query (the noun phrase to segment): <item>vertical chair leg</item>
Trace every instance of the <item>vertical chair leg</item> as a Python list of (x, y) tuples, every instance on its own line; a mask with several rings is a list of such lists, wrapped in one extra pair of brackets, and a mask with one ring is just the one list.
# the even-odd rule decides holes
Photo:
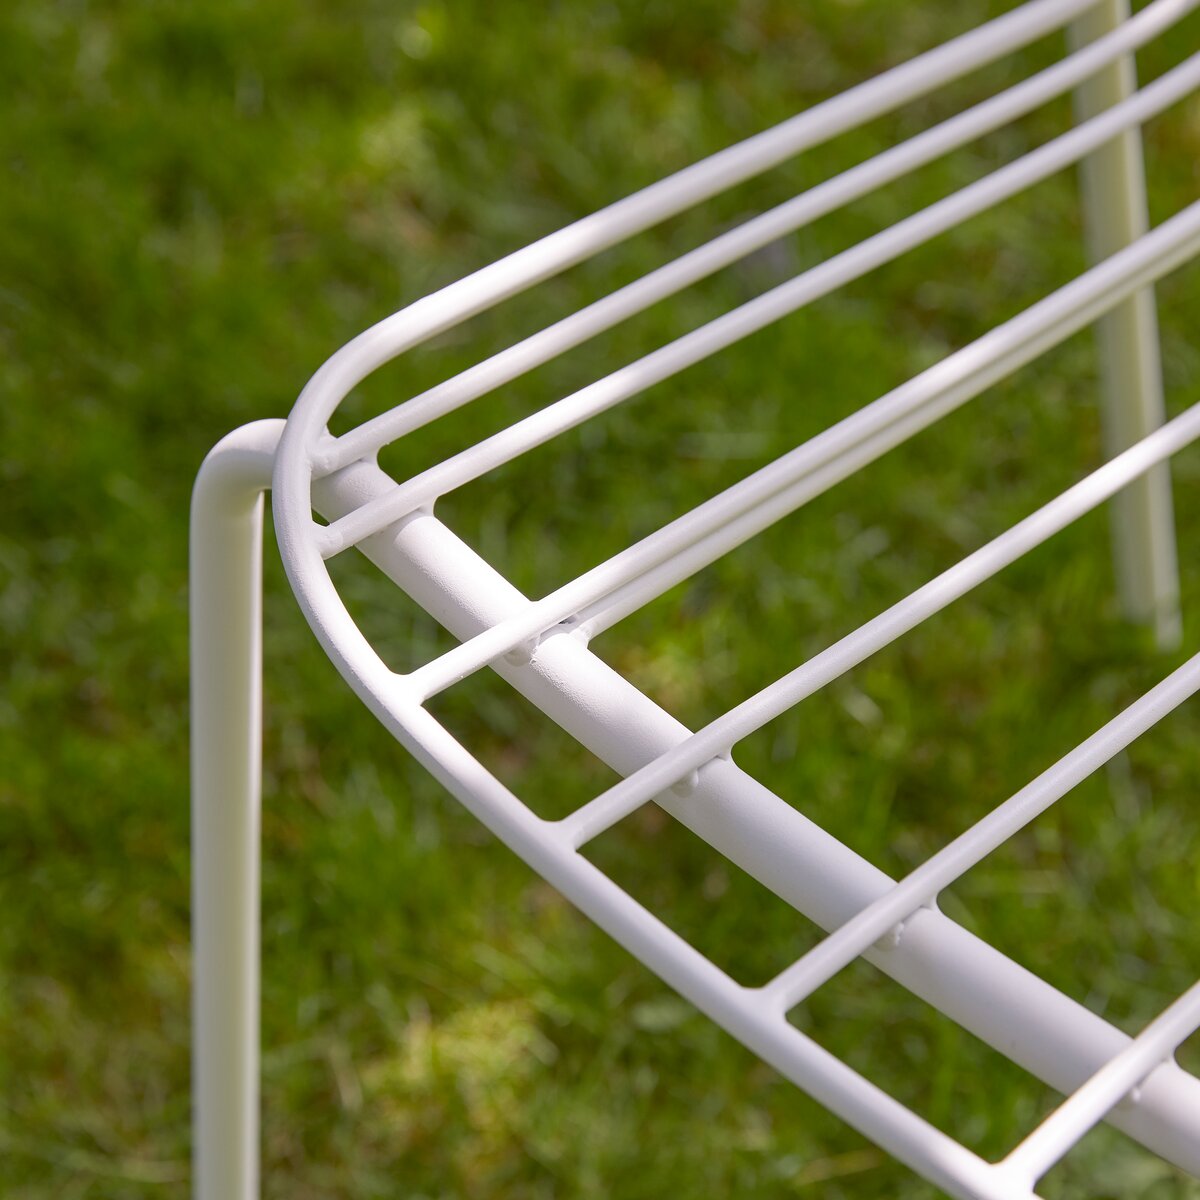
[[(1151, 626), (1160, 649), (1171, 649), (1180, 642), (1179, 588), (1169, 466), (1163, 462), (1132, 483), (1112, 500), (1111, 510), (1116, 572), (1123, 607), (1131, 620)], [(1107, 457), (1117, 454), (1162, 425), (1164, 412), (1158, 328), (1153, 288), (1146, 288), (1113, 310), (1096, 324), (1102, 378), (1104, 425)], [(1141, 133), (1135, 127), (1092, 153), (1080, 163), (1082, 202), (1089, 251), (1094, 262), (1107, 257), (1148, 231), (1148, 217)], [(1133, 57), (1127, 55), (1076, 89), (1076, 118), (1082, 122), (1132, 94), (1136, 87)], [(1087, 44), (1118, 26), (1129, 15), (1129, 0), (1101, 0), (1069, 27), (1072, 49)]]
[(261, 559), (263, 502), (283, 421), (261, 421), (232, 432), (208, 454), (197, 477), (192, 500), (190, 542), (190, 604), (193, 947), (193, 1160), (195, 1200), (253, 1200), (258, 1190), (259, 864), (261, 693)]

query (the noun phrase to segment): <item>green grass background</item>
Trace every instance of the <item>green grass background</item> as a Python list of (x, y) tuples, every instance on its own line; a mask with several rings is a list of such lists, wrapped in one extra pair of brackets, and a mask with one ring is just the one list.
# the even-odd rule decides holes
[[(585, 5), (473, 0), (442, 4), (14, 0), (1, 9), (0, 461), (6, 505), (0, 544), (0, 1192), (13, 1199), (186, 1196), (188, 1175), (188, 802), (186, 782), (186, 516), (190, 483), (205, 449), (235, 424), (285, 412), (319, 362), (361, 327), (499, 255), (969, 27), (1005, 4), (855, 0), (619, 0)], [(923, 1197), (933, 1193), (696, 1014), (570, 908), (447, 798), (364, 713), (321, 654), (292, 601), (267, 540), (263, 1059), (264, 1195), (277, 1197)], [(551, 588), (893, 386), (1071, 277), (1083, 264), (1074, 179), (1066, 173), (441, 503), (449, 524), (533, 595)], [(1174, 465), (1186, 623), (1185, 650), (1160, 656), (1115, 611), (1105, 514), (1096, 513), (748, 741), (738, 758), (782, 795), (885, 869), (901, 874), (1042, 769), (1195, 649), (1200, 595), (1200, 451)], [(1094, 344), (1083, 334), (596, 641), (596, 650), (687, 723), (700, 724), (894, 601), (1100, 461)], [(1134, 1031), (1193, 979), (1200, 967), (1197, 706), (1189, 704), (945, 895), (946, 911), (1117, 1025)], [(385, 466), (408, 474), (952, 190), (1066, 127), (1065, 100), (786, 240), (386, 453)], [(347, 409), (356, 417), (392, 404), (707, 237), (1011, 82), (1060, 53), (1055, 37), (713, 201), (414, 352), (362, 387)], [(868, 967), (835, 978), (794, 1019), (869, 1077), (983, 1154), (1003, 1153), (1055, 1097)], [(651, 807), (600, 840), (594, 854), (626, 887), (740, 979), (761, 982), (813, 939), (804, 920)], [(481, 677), (448, 694), (437, 710), (539, 813), (562, 812), (606, 784), (609, 774), (496, 684)], [(1098, 1130), (1045, 1183), (1048, 1196), (1200, 1197), (1200, 1188), (1110, 1130)], [(386, 657), (404, 666), (447, 644), (431, 622), (370, 573), (338, 562), (342, 586)], [(1200, 105), (1193, 99), (1150, 125), (1146, 137), (1154, 221), (1195, 198), (1200, 170)], [(1200, 402), (1200, 269), (1191, 266), (1159, 287), (1170, 409)], [(1194, 20), (1140, 58), (1144, 78), (1174, 64), (1200, 39)]]

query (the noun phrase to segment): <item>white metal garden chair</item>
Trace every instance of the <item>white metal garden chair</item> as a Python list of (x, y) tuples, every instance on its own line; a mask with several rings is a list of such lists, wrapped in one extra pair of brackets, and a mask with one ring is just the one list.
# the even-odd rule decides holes
[[(1199, 0), (1154, 0), (1131, 19), (1121, 0), (1036, 0), (533, 244), (387, 318), (338, 351), (312, 378), (286, 421), (264, 420), (230, 433), (207, 457), (196, 484), (192, 523), (196, 1194), (204, 1200), (247, 1200), (257, 1192), (260, 559), (263, 494), (270, 487), (281, 555), (298, 602), (329, 657), (376, 718), (500, 839), (666, 982), (811, 1096), (934, 1184), (957, 1197), (1022, 1198), (1094, 1123), (1106, 1120), (1178, 1167), (1200, 1175), (1200, 1081), (1176, 1065), (1172, 1052), (1200, 1023), (1199, 984), (1132, 1039), (941, 914), (936, 895), (1200, 687), (1200, 657), (1193, 658), (901, 881), (892, 880), (739, 769), (728, 753), (738, 742), (1106, 500), (1112, 499), (1125, 607), (1169, 645), (1180, 637), (1167, 458), (1200, 437), (1200, 405), (1164, 424), (1152, 283), (1200, 252), (1200, 202), (1148, 229), (1139, 125), (1200, 86), (1200, 53), (1137, 91), (1132, 52), (1172, 28)], [(434, 500), (1038, 182), (1078, 162), (1094, 266), (1016, 316), (663, 528), (535, 602), (526, 598), (432, 514)], [(698, 731), (689, 731), (588, 650), (589, 639), (1082, 328), (1101, 321), (1109, 461), (979, 550)], [(383, 363), (465, 319), (678, 212), (1064, 27), (1071, 52), (1051, 67), (741, 225), (485, 361), (335, 438), (326, 424), (348, 392)], [(400, 484), (375, 465), (377, 450), (814, 219), (1071, 91), (1079, 123), (1032, 152), (625, 367)], [(985, 1161), (881, 1091), (788, 1022), (786, 1013), (859, 955), (1068, 1098), (999, 1162)], [(741, 986), (641, 906), (579, 852), (589, 840), (650, 800), (830, 933), (764, 987)], [(539, 819), (428, 712), (429, 698), (487, 666), (624, 778), (561, 821)], [(455, 648), (402, 674), (388, 668), (346, 611), (325, 561), (355, 546), (460, 640)]]

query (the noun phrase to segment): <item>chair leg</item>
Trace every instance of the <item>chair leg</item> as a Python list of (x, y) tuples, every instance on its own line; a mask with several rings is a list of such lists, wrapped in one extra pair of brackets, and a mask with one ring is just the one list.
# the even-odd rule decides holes
[[(1181, 639), (1178, 574), (1169, 468), (1165, 462), (1132, 483), (1113, 499), (1111, 511), (1116, 573), (1123, 607), (1131, 620), (1151, 626), (1160, 649), (1173, 649)], [(1153, 288), (1146, 288), (1111, 311), (1096, 324), (1102, 381), (1106, 458), (1116, 455), (1164, 423), (1164, 410), (1158, 326)], [(1083, 211), (1089, 252), (1095, 262), (1109, 256), (1148, 231), (1148, 217), (1141, 133), (1135, 127), (1092, 153), (1080, 166)], [(1084, 121), (1132, 94), (1137, 84), (1131, 55), (1117, 61), (1081, 86), (1074, 95), (1077, 120)], [(1117, 27), (1129, 14), (1129, 0), (1102, 0), (1070, 26), (1071, 47), (1081, 47)]]
[(259, 840), (261, 781), (261, 622), (263, 494), (270, 484), (274, 451), (284, 422), (261, 421), (232, 432), (208, 454), (197, 477), (192, 500), (190, 542), (190, 593), (193, 958), (193, 1161), (195, 1200), (254, 1200), (258, 1191)]

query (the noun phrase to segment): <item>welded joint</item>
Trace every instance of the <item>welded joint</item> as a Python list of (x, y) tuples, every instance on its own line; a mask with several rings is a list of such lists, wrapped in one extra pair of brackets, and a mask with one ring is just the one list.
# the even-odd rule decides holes
[[(326, 427), (316, 444), (312, 449), (309, 456), (314, 480), (323, 478), (337, 468), (336, 451), (339, 441)], [(363, 455), (363, 461), (375, 461), (379, 450), (375, 449), (368, 455)]]
[(533, 663), (540, 648), (549, 638), (565, 635), (570, 636), (586, 647), (589, 643), (592, 635), (592, 627), (590, 623), (581, 621), (578, 616), (570, 616), (538, 634), (519, 643), (502, 656), (504, 662), (513, 667), (526, 667)]
[(542, 634), (535, 637), (521, 642), (514, 646), (502, 656), (504, 663), (514, 667), (526, 667), (531, 665), (541, 641)]
[(900, 947), (907, 922), (907, 918), (896, 923), (872, 944), (875, 949), (882, 952), (892, 951)]
[(936, 895), (922, 903), (905, 917), (894, 924), (879, 938), (873, 944), (873, 948), (881, 952), (887, 952), (895, 950), (899, 947), (903, 939), (905, 931), (911, 921), (923, 910), (928, 910), (936, 913), (940, 911)]
[(677, 796), (684, 798), (694, 793), (699, 784), (700, 774), (699, 769), (693, 769), (685, 776), (671, 785), (670, 791)]
[(732, 763), (732, 748), (730, 747), (719, 753), (697, 768), (692, 769), (685, 775), (670, 786), (670, 790), (674, 795), (684, 798), (693, 794), (699, 785), (701, 773), (712, 764), (722, 761)]
[(387, 690), (390, 704), (398, 714), (422, 709), (427, 698), (421, 689), (416, 685), (412, 673), (392, 672), (389, 681)]
[(990, 1164), (990, 1170), (1007, 1194), (1014, 1200), (1038, 1200), (1035, 1190), (1037, 1179), (1030, 1171), (1009, 1163), (1007, 1159)]
[(1151, 1064), (1142, 1076), (1116, 1103), (1113, 1107), (1124, 1111), (1129, 1111), (1138, 1107), (1142, 1099), (1144, 1087), (1152, 1074), (1164, 1065), (1176, 1065), (1175, 1050), (1170, 1050), (1163, 1057)]
[[(351, 537), (346, 535), (342, 522), (336, 521), (328, 524), (312, 521), (312, 535), (321, 558), (327, 561), (369, 537), (374, 536), (398, 524), (419, 515), (433, 516), (439, 495), (416, 502), (409, 508), (396, 514), (381, 528)], [(349, 466), (364, 464), (378, 467), (378, 448), (362, 456)], [(346, 468), (336, 466), (325, 474), (332, 474), (337, 470)], [(314, 479), (326, 477), (314, 471)]]

